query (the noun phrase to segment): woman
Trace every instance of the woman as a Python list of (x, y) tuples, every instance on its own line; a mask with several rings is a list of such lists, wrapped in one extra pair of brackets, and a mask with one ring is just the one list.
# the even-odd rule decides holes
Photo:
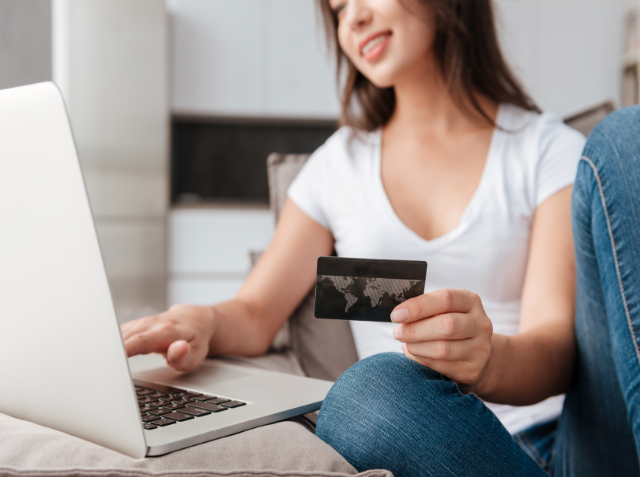
[[(576, 354), (574, 331), (575, 267), (570, 213), (571, 189), (584, 140), (553, 115), (540, 113), (508, 70), (498, 48), (490, 0), (330, 0), (321, 2), (329, 31), (336, 36), (339, 59), (348, 67), (341, 128), (314, 154), (291, 187), (273, 241), (234, 300), (209, 307), (179, 305), (162, 314), (126, 324), (122, 328), (128, 355), (153, 352), (165, 353), (168, 364), (181, 371), (193, 370), (204, 357), (225, 354), (253, 356), (265, 353), (273, 337), (314, 284), (316, 258), (336, 250), (339, 256), (424, 260), (429, 261), (428, 293), (397, 306), (391, 317), (397, 325), (353, 322), (352, 330), (361, 361), (337, 382), (322, 408), (316, 434), (342, 453), (358, 470), (382, 466), (402, 475), (476, 474), (485, 475), (542, 475), (550, 460), (564, 393), (570, 385)], [(538, 438), (531, 443), (531, 428)]]

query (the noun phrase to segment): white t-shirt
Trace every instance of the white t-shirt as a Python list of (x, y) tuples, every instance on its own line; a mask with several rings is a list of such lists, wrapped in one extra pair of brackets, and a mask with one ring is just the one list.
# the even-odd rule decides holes
[[(348, 128), (342, 127), (314, 153), (290, 187), (288, 195), (301, 210), (333, 234), (337, 256), (378, 259), (426, 260), (428, 265), (425, 293), (444, 288), (466, 289), (479, 294), (496, 333), (510, 335), (518, 333), (521, 301), (533, 217), (536, 207), (552, 195), (573, 183), (585, 139), (581, 134), (566, 126), (558, 116), (549, 113), (537, 114), (509, 105), (500, 105), (497, 122), (503, 129), (495, 129), (480, 183), (462, 216), (457, 228), (434, 240), (424, 240), (401, 221), (390, 204), (381, 180), (381, 132), (359, 133), (354, 138)], [(511, 433), (517, 433), (533, 424), (556, 418), (561, 411), (564, 396), (557, 396), (532, 406), (521, 407), (487, 404)], [(350, 322), (360, 360), (383, 351), (401, 352), (400, 343), (391, 336), (395, 323)]]

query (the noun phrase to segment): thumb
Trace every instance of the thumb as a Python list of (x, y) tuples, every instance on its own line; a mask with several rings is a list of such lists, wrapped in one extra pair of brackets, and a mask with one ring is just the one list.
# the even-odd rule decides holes
[(171, 343), (167, 350), (166, 356), (167, 364), (178, 371), (185, 372), (191, 371), (196, 368), (199, 363), (196, 354), (187, 341), (183, 340), (178, 340)]

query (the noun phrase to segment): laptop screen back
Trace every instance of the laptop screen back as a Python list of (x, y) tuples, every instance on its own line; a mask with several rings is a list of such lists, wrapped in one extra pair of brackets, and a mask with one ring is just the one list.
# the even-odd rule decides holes
[(146, 446), (125, 353), (113, 307), (96, 234), (70, 127), (62, 97), (53, 82), (32, 85), (0, 91), (0, 363), (0, 412), (65, 432), (138, 458), (145, 456)]

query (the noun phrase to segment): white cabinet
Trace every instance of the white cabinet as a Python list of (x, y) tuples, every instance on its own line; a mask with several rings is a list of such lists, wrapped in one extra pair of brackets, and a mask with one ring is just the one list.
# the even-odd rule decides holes
[(298, 117), (306, 116), (336, 118), (339, 113), (337, 95), (334, 57), (327, 52), (324, 32), (316, 0), (271, 0), (268, 11), (268, 38), (267, 109), (270, 114), (279, 116)]
[(339, 111), (333, 63), (327, 55), (322, 26), (316, 14), (316, 0), (168, 0), (172, 29), (172, 109), (174, 113), (189, 115), (312, 118), (337, 118)]
[(171, 211), (168, 222), (169, 238), (169, 266), (168, 301), (170, 305), (178, 303), (201, 304), (210, 304), (231, 299), (239, 290), (251, 267), (250, 252), (262, 252), (270, 242), (274, 229), (272, 212), (268, 209), (236, 208), (179, 208)]
[(168, 5), (172, 28), (172, 109), (177, 112), (203, 114), (228, 115), (260, 115), (264, 107), (264, 92), (267, 46), (266, 42), (265, 7), (267, 2), (261, 0), (169, 0)]

